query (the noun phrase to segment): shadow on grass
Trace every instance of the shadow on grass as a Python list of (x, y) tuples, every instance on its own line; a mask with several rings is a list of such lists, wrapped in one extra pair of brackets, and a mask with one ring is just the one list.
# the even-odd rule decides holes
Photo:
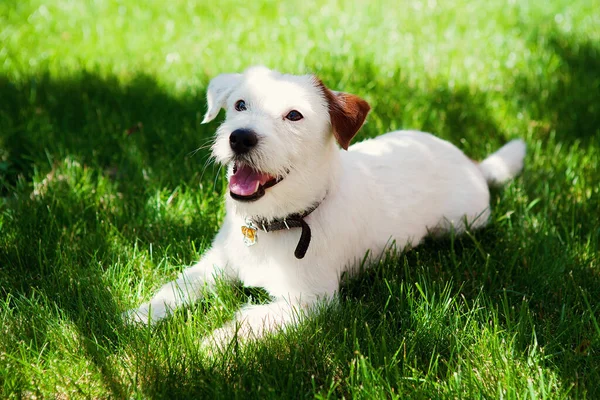
[(172, 185), (197, 179), (208, 151), (202, 150), (199, 157), (190, 157), (191, 153), (211, 135), (210, 128), (199, 127), (205, 101), (192, 94), (183, 94), (177, 98), (169, 94), (151, 77), (139, 74), (125, 84), (112, 77), (101, 77), (95, 74), (83, 72), (79, 77), (54, 79), (47, 75), (33, 76), (24, 82), (14, 83), (0, 76), (0, 126), (3, 169), (2, 178), (4, 182), (14, 183), (19, 175), (30, 178), (35, 164), (47, 169), (52, 162), (68, 155), (76, 158), (85, 164), (102, 168), (126, 182), (121, 188), (125, 193), (130, 185), (139, 190), (144, 178)]
[[(192, 228), (207, 223), (215, 230), (215, 220), (204, 216), (184, 226), (159, 217), (142, 216), (151, 189), (195, 184), (200, 179), (207, 150), (199, 151), (202, 156), (188, 157), (209, 135), (214, 126), (199, 127), (204, 103), (194, 94), (171, 96), (150, 77), (141, 75), (124, 84), (86, 72), (77, 78), (56, 80), (48, 76), (31, 77), (27, 82), (16, 83), (0, 78), (0, 180), (6, 218), (3, 229), (11, 233), (1, 241), (0, 259), (4, 267), (0, 276), (2, 296), (15, 295), (30, 297), (35, 291), (47, 297), (77, 326), (89, 357), (99, 366), (114, 397), (123, 397), (127, 390), (108, 359), (114, 346), (119, 346), (120, 310), (102, 279), (102, 265), (119, 256), (96, 214), (103, 213), (131, 242), (164, 243), (165, 252), (183, 251), (188, 238), (207, 235), (206, 228)], [(423, 254), (428, 267), (415, 273), (402, 266), (384, 279), (415, 279), (418, 274), (433, 282), (453, 282), (467, 298), (474, 299), (481, 290), (498, 303), (506, 291), (516, 294), (508, 299), (513, 306), (528, 297), (535, 324), (540, 327), (539, 340), (562, 353), (554, 363), (568, 384), (591, 372), (591, 359), (572, 357), (568, 351), (586, 338), (572, 336), (564, 325), (588, 312), (576, 301), (580, 288), (599, 299), (600, 280), (581, 264), (589, 261), (561, 251), (563, 238), (523, 227), (523, 236), (498, 233), (492, 229), (476, 234), (476, 240), (487, 243), (486, 251), (503, 259), (502, 253), (513, 252), (516, 262), (508, 268), (500, 265), (485, 271), (479, 262), (439, 270), (440, 261), (478, 252), (470, 239), (460, 239), (451, 254), (448, 241), (430, 241), (405, 256), (411, 266)], [(147, 373), (142, 384), (147, 396), (197, 397), (197, 393), (210, 387), (210, 396), (269, 391), (264, 382), (284, 391), (309, 394), (314, 388), (330, 383), (319, 377), (344, 376), (353, 357), (352, 349), (330, 351), (344, 360), (335, 362), (319, 356), (327, 353), (327, 338), (343, 336), (342, 327), (329, 324), (326, 332), (288, 344), (289, 348), (276, 350), (262, 349), (256, 356), (232, 361), (228, 367), (211, 366), (189, 358), (168, 365), (143, 354)], [(391, 128), (417, 128), (437, 133), (476, 155), (485, 153), (475, 148), (478, 142), (503, 142), (503, 135), (489, 114), (488, 95), (466, 88), (436, 88), (425, 92), (412, 89), (398, 71), (390, 78), (374, 79), (373, 93), (389, 93), (390, 88), (398, 89), (390, 101), (376, 101), (376, 120), (366, 126), (364, 136), (373, 136)], [(554, 34), (543, 51), (551, 52), (561, 60), (561, 74), (546, 81), (519, 80), (514, 93), (531, 115), (554, 126), (561, 142), (588, 141), (598, 137), (600, 126), (600, 93), (598, 89), (599, 49), (592, 42), (580, 42)], [(72, 187), (57, 182), (50, 195), (41, 199), (29, 199), (31, 177), (51, 172), (56, 161), (74, 157), (98, 175), (108, 176), (117, 184), (125, 209), (115, 212), (100, 210), (97, 202), (79, 198)], [(344, 301), (365, 308), (364, 320), (375, 327), (386, 299), (365, 287), (386, 290), (380, 270), (373, 269), (347, 285), (342, 292)], [(593, 205), (566, 205), (583, 227), (581, 235), (593, 234), (595, 224), (588, 219)], [(425, 365), (433, 352), (449, 357), (441, 342), (433, 340), (418, 351), (419, 365)], [(379, 71), (365, 62), (358, 69), (349, 85), (359, 86)], [(259, 382), (254, 379), (268, 362), (277, 373)], [(44, 342), (44, 325), (34, 331), (26, 330), (21, 334)], [(561, 319), (560, 310), (565, 303), (573, 306), (566, 320)], [(208, 171), (202, 182), (213, 182), (215, 171)], [(391, 350), (400, 345), (400, 338), (387, 344)], [(579, 383), (591, 395), (598, 389)], [(531, 342), (523, 335), (522, 349)], [(157, 225), (146, 230), (149, 218)], [(547, 90), (547, 96), (540, 100), (539, 91)], [(327, 311), (342, 319), (341, 311)], [(421, 114), (415, 119), (411, 117), (412, 109)], [(530, 252), (539, 258), (526, 261)], [(569, 268), (574, 273), (565, 281)], [(537, 266), (553, 266), (550, 271)], [(459, 143), (465, 137), (466, 147)]]
[[(65, 317), (77, 327), (86, 352), (103, 373), (108, 387), (116, 398), (127, 397), (109, 358), (123, 328), (120, 318), (121, 311), (103, 277), (106, 266), (126, 255), (115, 244), (115, 236), (120, 235), (131, 247), (139, 241), (145, 246), (154, 242), (156, 253), (167, 252), (187, 265), (196, 255), (189, 242), (215, 234), (217, 217), (197, 211), (186, 221), (171, 219), (146, 204), (157, 190), (168, 188), (175, 193), (178, 188), (197, 185), (203, 172), (206, 148), (191, 158), (190, 153), (206, 140), (206, 132), (197, 128), (203, 103), (192, 95), (170, 96), (151, 77), (140, 75), (123, 85), (115, 79), (82, 72), (77, 78), (55, 80), (47, 75), (31, 77), (25, 82), (15, 83), (0, 76), (0, 192), (3, 201), (2, 236), (0, 250), (0, 293), (3, 299), (37, 299)], [(30, 339), (39, 345), (40, 353), (47, 344), (48, 324), (38, 317), (39, 322), (19, 331), (20, 340)], [(203, 181), (212, 193), (214, 171), (209, 167)], [(34, 187), (29, 183), (35, 175), (41, 183)], [(116, 185), (116, 191), (106, 190), (105, 185)]]
[(541, 51), (549, 53), (553, 57), (550, 61), (558, 63), (558, 67), (550, 74), (545, 71), (538, 71), (539, 79), (531, 79), (532, 74), (518, 76), (515, 85), (515, 93), (522, 108), (528, 110), (532, 119), (538, 123), (544, 125), (546, 131), (555, 130), (557, 139), (561, 142), (570, 144), (576, 139), (587, 145), (590, 141), (597, 140), (600, 129), (600, 70), (600, 47), (598, 43), (588, 39), (584, 40), (561, 32), (555, 28), (539, 28), (538, 33), (530, 38), (531, 45)]
[[(425, 79), (418, 82), (411, 80), (404, 70), (382, 71), (368, 61), (358, 59), (354, 70), (361, 72), (352, 74), (345, 82), (344, 90), (359, 94), (370, 102), (372, 110), (365, 125), (358, 134), (357, 140), (378, 136), (385, 132), (401, 129), (414, 129), (432, 133), (439, 137), (453, 142), (467, 154), (473, 157), (483, 157), (488, 153), (480, 146), (481, 142), (491, 142), (491, 148), (496, 148), (505, 142), (505, 133), (498, 127), (490, 108), (490, 97), (488, 93), (472, 88), (458, 85), (451, 87), (438, 81)], [(337, 89), (335, 75), (340, 72), (332, 69), (322, 69), (316, 72), (326, 85), (333, 85), (332, 88)]]
[[(78, 330), (80, 342), (91, 360), (97, 365), (104, 375), (106, 383), (117, 397), (123, 397), (120, 383), (114, 376), (108, 357), (118, 336), (114, 332), (122, 324), (119, 320), (119, 310), (110, 291), (102, 277), (104, 273), (102, 264), (93, 253), (108, 255), (110, 250), (102, 230), (93, 216), (95, 210), (80, 199), (71, 199), (67, 207), (38, 201), (25, 201), (12, 209), (14, 221), (3, 227), (11, 234), (11, 238), (4, 238), (0, 254), (3, 272), (0, 276), (2, 298), (31, 299), (29, 308), (37, 314), (30, 322), (29, 329), (20, 340), (35, 338), (33, 350), (43, 352), (45, 348), (53, 349), (52, 339), (48, 338), (49, 321), (53, 318), (62, 319), (72, 323)], [(59, 197), (65, 203), (72, 192), (70, 187), (53, 188), (51, 195)]]

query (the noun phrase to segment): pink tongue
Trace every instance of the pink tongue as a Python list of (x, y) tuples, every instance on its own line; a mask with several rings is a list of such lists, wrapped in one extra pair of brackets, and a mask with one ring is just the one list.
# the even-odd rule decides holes
[(252, 195), (258, 191), (260, 185), (263, 185), (270, 180), (274, 178), (270, 175), (258, 172), (247, 166), (239, 166), (235, 174), (230, 177), (229, 186), (230, 191), (235, 194), (241, 196), (248, 196)]

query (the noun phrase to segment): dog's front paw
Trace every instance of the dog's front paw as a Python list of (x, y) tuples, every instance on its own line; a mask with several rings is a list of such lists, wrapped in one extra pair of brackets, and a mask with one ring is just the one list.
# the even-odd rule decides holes
[(208, 336), (202, 341), (202, 346), (207, 352), (211, 353), (215, 350), (223, 351), (227, 349), (233, 342), (237, 336), (235, 325), (231, 324), (227, 324), (227, 325), (215, 330)]
[(234, 351), (238, 346), (242, 346), (249, 341), (257, 339), (256, 338), (251, 329), (247, 324), (232, 321), (215, 330), (202, 341), (202, 347), (208, 355), (212, 355), (230, 350)]
[(167, 314), (165, 306), (153, 305), (149, 303), (146, 303), (138, 308), (128, 310), (122, 313), (121, 316), (124, 321), (129, 324), (153, 324), (159, 321), (164, 318)]
[(121, 314), (121, 317), (124, 322), (128, 324), (146, 324), (149, 322), (149, 318), (148, 309), (143, 309), (145, 308), (141, 307), (137, 309), (131, 309), (126, 311)]

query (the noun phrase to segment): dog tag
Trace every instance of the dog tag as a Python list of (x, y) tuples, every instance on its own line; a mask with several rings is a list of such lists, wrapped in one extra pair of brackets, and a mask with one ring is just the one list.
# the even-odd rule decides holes
[(244, 244), (248, 247), (255, 245), (257, 241), (257, 229), (255, 228), (250, 220), (246, 220), (244, 225), (241, 228), (241, 232), (242, 230)]

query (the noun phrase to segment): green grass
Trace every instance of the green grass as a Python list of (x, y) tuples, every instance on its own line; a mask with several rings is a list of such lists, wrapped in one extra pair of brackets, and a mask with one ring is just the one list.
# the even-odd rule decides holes
[[(478, 398), (599, 398), (600, 390), (600, 12), (594, 1), (508, 2), (274, 2), (165, 2), (4, 0), (0, 6), (0, 398), (66, 397), (117, 398)], [(292, 73), (316, 72), (329, 87), (358, 94), (374, 106), (360, 137), (371, 137), (396, 128), (425, 129), (453, 142), (474, 158), (481, 158), (512, 137), (524, 137), (529, 148), (524, 175), (492, 195), (493, 217), (489, 228), (456, 238), (429, 241), (405, 254), (391, 255), (358, 276), (344, 281), (339, 298), (296, 328), (214, 358), (206, 357), (200, 345), (203, 336), (229, 318), (244, 301), (266, 301), (263, 292), (223, 286), (196, 306), (177, 312), (174, 317), (154, 328), (129, 328), (118, 319), (121, 312), (147, 299), (161, 285), (203, 254), (223, 218), (224, 177), (215, 166), (206, 165), (208, 150), (194, 151), (208, 141), (218, 124), (199, 125), (205, 108), (204, 93), (209, 79), (220, 72), (236, 72), (256, 63)]]

